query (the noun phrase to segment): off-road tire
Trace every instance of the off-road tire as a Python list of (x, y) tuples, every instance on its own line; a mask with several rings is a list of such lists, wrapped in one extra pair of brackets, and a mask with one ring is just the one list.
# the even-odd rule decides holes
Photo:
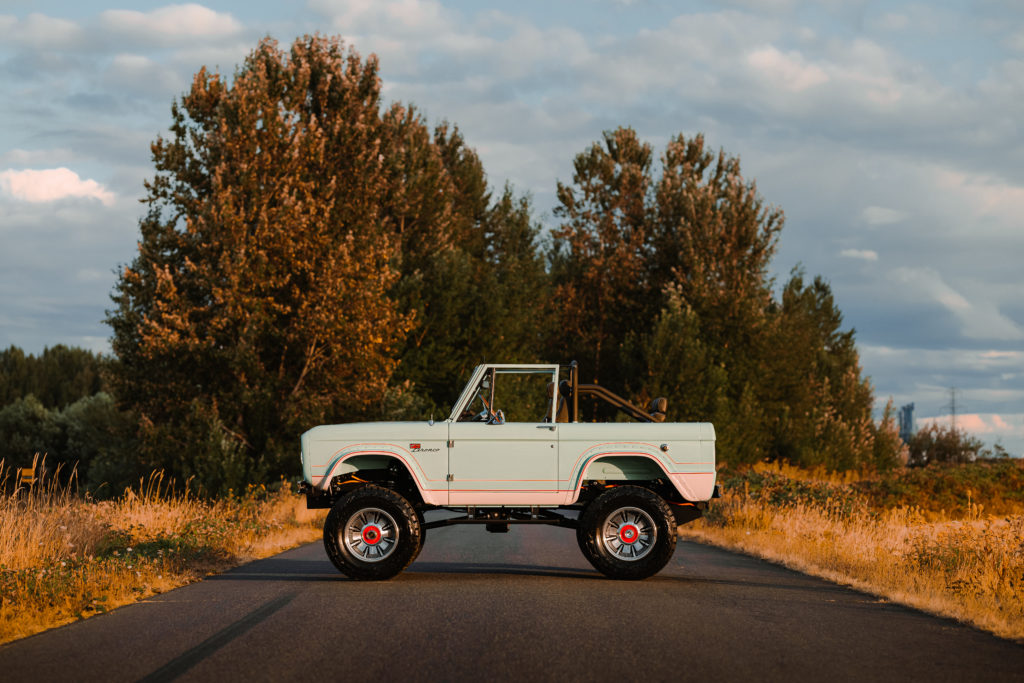
[(339, 571), (354, 580), (383, 580), (391, 578), (403, 571), (419, 553), (423, 538), (420, 517), (405, 497), (390, 489), (374, 485), (366, 485), (348, 493), (337, 501), (327, 516), (324, 527), (324, 545), (329, 558)]
[(580, 516), (577, 539), (584, 556), (596, 569), (609, 578), (634, 580), (647, 578), (661, 570), (673, 556), (677, 540), (677, 526), (671, 509), (661, 497), (648, 489), (636, 486), (617, 486), (601, 494), (584, 509)]
[(425, 543), (425, 539), (427, 530), (425, 526), (426, 523), (424, 515), (422, 511), (417, 509), (416, 512), (418, 520), (420, 524), (420, 541), (409, 563), (410, 564), (414, 563), (418, 557)]

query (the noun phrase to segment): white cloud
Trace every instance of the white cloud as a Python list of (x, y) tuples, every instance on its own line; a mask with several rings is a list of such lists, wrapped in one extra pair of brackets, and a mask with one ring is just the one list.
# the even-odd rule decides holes
[[(1024, 351), (982, 350), (961, 348), (939, 349), (913, 348), (866, 344), (860, 344), (861, 356), (874, 364), (884, 365), (887, 369), (898, 366), (917, 369), (938, 368), (956, 368), (988, 375), (997, 372), (1001, 369), (1019, 369), (1024, 362)], [(1024, 393), (1019, 397), (1024, 398)]]
[(131, 54), (119, 54), (113, 58), (104, 76), (104, 80), (112, 90), (123, 90), (135, 93), (146, 92), (164, 96), (184, 90), (185, 82), (176, 71), (143, 55)]
[(956, 317), (961, 324), (961, 333), (966, 337), (974, 339), (1001, 340), (1010, 340), (1014, 341), (1024, 339), (1024, 330), (1012, 320), (1001, 313), (992, 300), (985, 298), (972, 302), (945, 282), (939, 273), (932, 268), (910, 267), (899, 267), (890, 273), (890, 278), (904, 287), (912, 297), (936, 302)]
[(881, 226), (899, 222), (905, 219), (908, 215), (904, 212), (879, 206), (868, 206), (862, 212), (862, 217), (865, 222), (873, 226)]
[(950, 170), (943, 170), (936, 173), (938, 186), (945, 192), (953, 192), (958, 194), (961, 200), (969, 205), (972, 213), (977, 216), (1006, 218), (1015, 227), (1019, 226), (1020, 216), (1024, 215), (1024, 187), (1011, 184), (994, 177), (977, 175)]
[(0, 16), (0, 36), (7, 42), (22, 46), (43, 49), (65, 49), (78, 45), (84, 37), (84, 31), (74, 22), (64, 19), (50, 17), (40, 13), (33, 13), (21, 20), (8, 15)]
[(844, 249), (839, 253), (842, 257), (874, 262), (878, 260), (878, 255), (876, 251), (870, 250), (848, 249)]
[(793, 51), (783, 54), (772, 45), (750, 52), (746, 61), (772, 84), (794, 93), (803, 91), (828, 81), (829, 77), (821, 67), (809, 63), (799, 52)]
[(94, 180), (80, 178), (78, 174), (66, 168), (62, 167), (53, 169), (37, 170), (28, 169), (19, 171), (9, 169), (0, 173), (0, 187), (14, 198), (34, 203), (51, 202), (66, 198), (86, 198), (95, 199), (108, 206), (113, 205), (115, 198), (114, 194)]
[(106, 29), (131, 37), (135, 40), (151, 40), (161, 44), (173, 44), (194, 39), (222, 38), (234, 35), (242, 30), (242, 26), (231, 14), (218, 12), (198, 4), (191, 3), (180, 5), (170, 5), (147, 12), (142, 12), (131, 10), (106, 10), (100, 16), (100, 22)]

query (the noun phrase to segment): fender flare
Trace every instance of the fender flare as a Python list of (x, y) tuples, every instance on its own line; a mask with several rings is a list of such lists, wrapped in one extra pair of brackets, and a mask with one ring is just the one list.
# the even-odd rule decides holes
[(428, 504), (435, 504), (431, 490), (424, 486), (425, 474), (412, 464), (415, 460), (401, 453), (400, 448), (392, 446), (384, 446), (371, 448), (339, 451), (332, 457), (323, 477), (317, 487), (326, 492), (330, 487), (331, 482), (337, 475), (338, 468), (349, 460), (364, 456), (375, 456), (398, 461), (410, 477), (421, 499)]
[(638, 457), (653, 461), (657, 467), (664, 475), (681, 496), (685, 497), (678, 487), (672, 475), (661, 460), (656, 456), (643, 451), (635, 450), (631, 451), (606, 451), (589, 456), (584, 461), (575, 480), (575, 484), (569, 504), (575, 503), (579, 498), (586, 472), (593, 463), (602, 458), (633, 458)]

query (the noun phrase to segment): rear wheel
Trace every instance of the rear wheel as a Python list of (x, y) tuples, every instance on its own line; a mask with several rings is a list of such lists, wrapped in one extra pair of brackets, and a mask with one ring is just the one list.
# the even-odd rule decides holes
[(610, 578), (623, 579), (643, 579), (655, 574), (665, 566), (674, 554), (677, 538), (675, 521), (670, 508), (660, 496), (645, 488), (634, 486), (618, 486), (603, 493), (592, 501), (581, 514), (577, 539), (583, 554), (596, 569)]
[(390, 578), (401, 572), (418, 554), (422, 544), (422, 529), (419, 515), (405, 498), (393, 490), (373, 485), (368, 485), (352, 491), (337, 501), (328, 516), (324, 528), (324, 542), (327, 553), (333, 564), (348, 577), (358, 580), (381, 580)]

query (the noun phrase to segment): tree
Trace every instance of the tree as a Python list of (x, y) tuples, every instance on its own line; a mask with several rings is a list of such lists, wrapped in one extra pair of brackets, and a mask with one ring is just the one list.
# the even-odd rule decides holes
[(573, 186), (559, 185), (557, 216), (564, 220), (553, 234), (550, 250), (553, 282), (561, 323), (555, 330), (553, 348), (572, 347), (585, 363), (593, 363), (595, 376), (644, 404), (656, 395), (669, 398), (670, 419), (713, 421), (720, 451), (732, 464), (774, 459), (840, 468), (871, 464), (884, 467), (895, 463), (900, 450), (887, 425), (876, 426), (871, 418), (873, 390), (861, 370), (852, 330), (842, 330), (842, 317), (827, 282), (818, 276), (808, 283), (802, 271), (796, 269), (776, 300), (768, 268), (785, 220), (782, 211), (765, 203), (754, 182), (744, 179), (738, 158), (707, 150), (703, 137), (674, 136), (668, 143), (656, 175), (651, 165), (652, 149), (626, 127), (611, 132), (576, 158)]
[[(295, 468), (294, 447), (300, 433), (318, 423), (378, 418), (411, 418), (452, 399), (452, 381), (498, 347), (489, 331), (507, 329), (514, 335), (504, 346), (524, 355), (534, 354), (524, 302), (543, 286), (543, 267), (535, 247), (529, 202), (507, 191), (492, 203), (482, 165), (456, 128), (444, 122), (432, 131), (415, 108), (397, 103), (382, 111), (376, 60), (345, 51), (339, 38), (306, 37), (296, 41), (287, 55), (265, 39), (229, 81), (201, 69), (183, 100), (172, 107), (171, 136), (152, 145), (157, 175), (148, 185), (139, 254), (119, 278), (108, 320), (114, 329), (116, 395), (140, 417), (140, 452), (146, 465), (197, 477), (211, 492)], [(506, 294), (493, 285), (496, 277), (507, 282)]]
[(934, 463), (960, 463), (975, 462), (983, 445), (979, 439), (970, 436), (962, 430), (949, 426), (932, 423), (917, 431), (909, 442), (909, 464), (914, 467)]
[(54, 469), (62, 460), (59, 454), (63, 450), (64, 440), (57, 413), (48, 409), (32, 394), (18, 399), (0, 409), (0, 460), (4, 461), (7, 467), (28, 467), (32, 465), (33, 459), (36, 454), (49, 456), (48, 466)]
[[(62, 409), (48, 409), (32, 394), (16, 400), (0, 409), (0, 459), (9, 467), (30, 467), (36, 454), (45, 457), (45, 465), (51, 472), (59, 468), (66, 478), (76, 468), (82, 482), (88, 480), (91, 485), (98, 485), (114, 472), (110, 466), (93, 469), (97, 460), (112, 463), (121, 459), (130, 451), (130, 416), (117, 410), (113, 400), (108, 394), (102, 392), (79, 399)], [(140, 474), (135, 467), (121, 467), (118, 473), (118, 482)]]
[(649, 296), (652, 292), (648, 263), (652, 150), (648, 144), (640, 142), (632, 128), (620, 128), (604, 134), (603, 143), (596, 143), (575, 158), (573, 185), (558, 183), (557, 194), (559, 204), (553, 213), (563, 221), (553, 232), (549, 256), (556, 308), (559, 312), (559, 322), (551, 344), (553, 355), (573, 355), (596, 382), (620, 386), (623, 378), (616, 370), (623, 342), (643, 313), (650, 310)]
[(25, 354), (23, 350), (14, 346), (0, 352), (0, 406), (7, 405), (17, 399), (32, 395), (48, 408), (62, 408), (81, 398), (93, 395), (106, 389), (103, 377), (109, 359), (84, 349), (58, 345), (44, 349), (40, 355)]
[(476, 153), (467, 146), (458, 129), (444, 122), (435, 129), (432, 142), (423, 126), (418, 134), (421, 157), (432, 161), (405, 165), (414, 177), (416, 168), (430, 168), (427, 182), (418, 179), (415, 192), (404, 176), (398, 181), (402, 197), (394, 224), (403, 226), (402, 273), (394, 291), (399, 301), (415, 318), (415, 327), (400, 348), (395, 380), (407, 383), (391, 389), (414, 394), (413, 404), (423, 418), (425, 411), (446, 414), (458, 390), (458, 384), (476, 364), (497, 359), (507, 362), (539, 361), (547, 308), (547, 276), (537, 246), (538, 227), (533, 223), (529, 198), (516, 196), (509, 186), (496, 198), (491, 197), (483, 167)]
[(202, 68), (183, 100), (172, 107), (171, 138), (158, 138), (151, 148), (157, 173), (146, 185), (148, 212), (140, 223), (139, 253), (118, 279), (108, 320), (113, 329), (112, 347), (118, 358), (114, 376), (117, 396), (140, 417), (141, 452), (147, 464), (184, 476), (201, 472), (211, 491), (293, 468), (297, 435), (312, 425), (370, 414), (385, 389), (395, 366), (394, 351), (412, 324), (390, 292), (399, 278), (400, 244), (390, 223), (395, 212), (388, 210), (390, 133), (379, 111), (380, 85), (375, 57), (364, 60), (337, 39), (308, 36), (295, 41), (287, 55), (270, 39), (263, 40), (229, 81)]

